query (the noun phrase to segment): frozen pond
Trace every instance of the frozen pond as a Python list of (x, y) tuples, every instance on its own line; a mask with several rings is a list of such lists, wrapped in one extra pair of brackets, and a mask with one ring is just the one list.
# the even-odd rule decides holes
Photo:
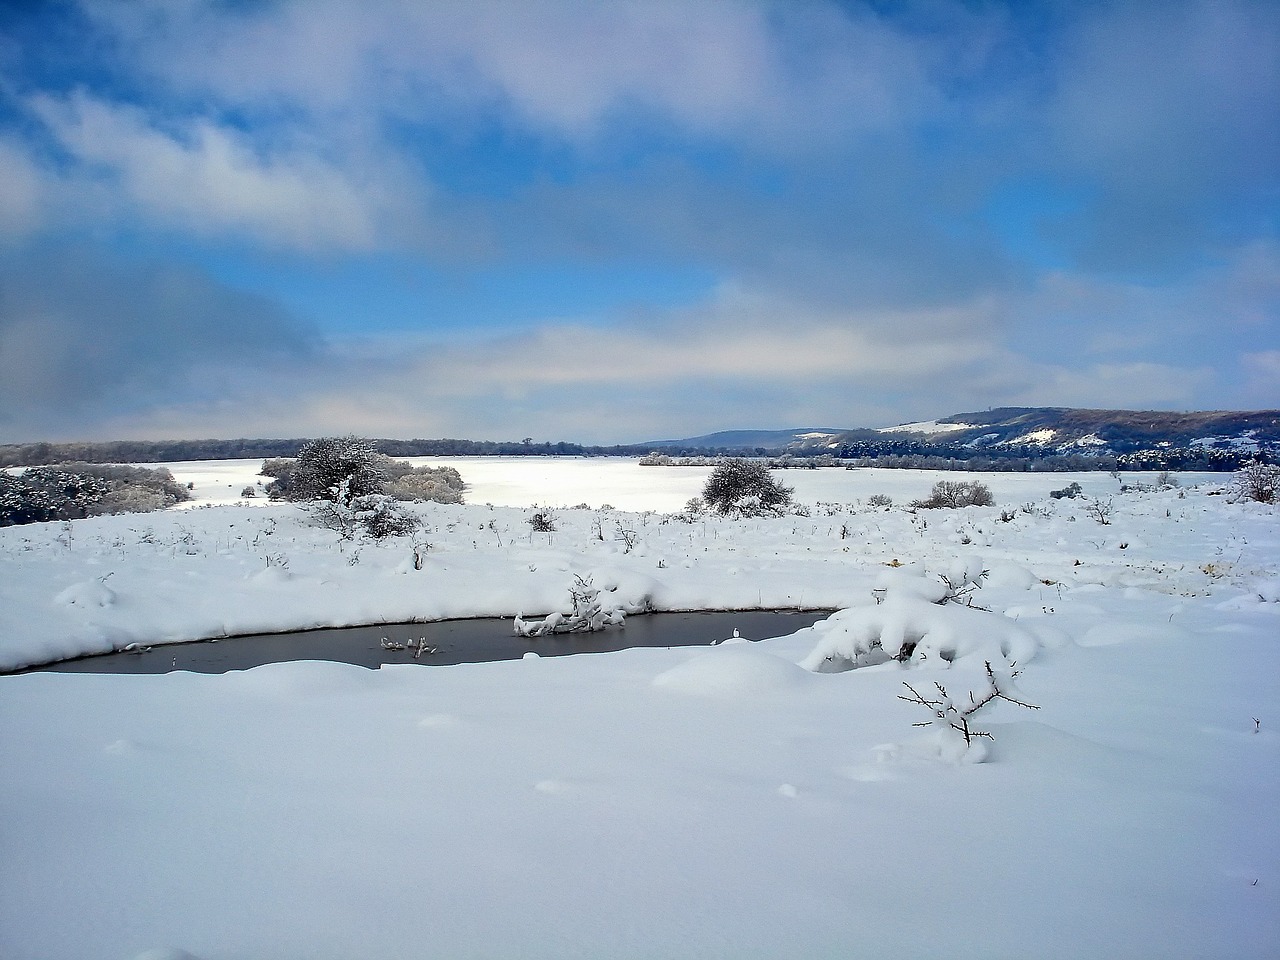
[[(514, 635), (512, 620), (494, 618), (369, 626), (238, 637), (212, 641), (159, 645), (136, 652), (113, 653), (66, 661), (41, 668), (49, 671), (118, 674), (155, 674), (181, 670), (205, 673), (222, 673), (271, 663), (302, 660), (322, 660), (349, 663), (375, 669), (384, 664), (415, 663), (437, 665), (515, 660), (531, 653), (546, 656), (609, 652), (638, 647), (706, 646), (732, 637), (736, 629), (743, 638), (755, 640), (788, 635), (826, 617), (828, 612), (746, 611), (662, 613), (630, 617), (622, 626), (598, 632), (527, 638)], [(426, 641), (423, 653), (415, 657), (418, 641)]]

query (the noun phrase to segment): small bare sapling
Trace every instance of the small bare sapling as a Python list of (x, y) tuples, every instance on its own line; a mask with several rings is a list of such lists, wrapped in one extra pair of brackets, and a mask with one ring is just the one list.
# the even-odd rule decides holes
[[(988, 688), (980, 693), (969, 692), (967, 701), (954, 702), (942, 684), (935, 682), (937, 697), (925, 697), (907, 682), (903, 684), (910, 692), (910, 696), (900, 694), (898, 698), (924, 707), (933, 714), (932, 719), (912, 724), (916, 726), (941, 728), (950, 737), (962, 737), (966, 748), (971, 747), (975, 738), (995, 739), (988, 731), (975, 730), (970, 724), (970, 719), (985, 707), (997, 700), (1003, 700), (1028, 709), (1037, 710), (1038, 706), (1019, 699), (1011, 694), (1007, 685), (1003, 689), (989, 661), (984, 663)], [(1019, 675), (1020, 671), (1015, 670), (1010, 675), (1010, 679)]]

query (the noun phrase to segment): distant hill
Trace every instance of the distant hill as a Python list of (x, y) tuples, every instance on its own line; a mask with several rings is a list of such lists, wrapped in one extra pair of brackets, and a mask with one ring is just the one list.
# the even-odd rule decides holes
[(983, 449), (1035, 448), (1058, 453), (1076, 452), (1121, 453), (1169, 447), (1250, 450), (1280, 445), (1280, 410), (1192, 412), (1188, 413), (1048, 407), (1038, 408), (1013, 407), (953, 415), (934, 421), (919, 422), (878, 429), (880, 435), (909, 436), (936, 443)]
[(828, 449), (839, 442), (839, 438), (856, 431), (845, 429), (816, 427), (787, 430), (745, 430), (723, 431), (697, 437), (675, 440), (650, 441), (641, 445), (654, 449), (681, 448), (703, 448), (711, 450), (742, 450), (763, 449), (771, 452), (787, 449)]

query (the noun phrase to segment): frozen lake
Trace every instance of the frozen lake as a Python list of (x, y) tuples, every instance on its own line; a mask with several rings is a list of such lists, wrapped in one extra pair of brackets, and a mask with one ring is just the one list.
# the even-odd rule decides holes
[[(412, 464), (456, 467), (466, 483), (466, 503), (516, 507), (539, 505), (558, 507), (609, 505), (620, 510), (671, 512), (680, 510), (689, 499), (699, 494), (712, 467), (641, 466), (634, 458), (447, 457), (408, 458)], [(959, 480), (979, 478), (991, 488), (997, 504), (1012, 506), (1045, 498), (1049, 492), (1077, 481), (1091, 497), (1118, 494), (1120, 484), (1106, 472), (1050, 473), (987, 473), (871, 468), (824, 468), (775, 471), (775, 476), (794, 489), (796, 501), (810, 505), (822, 502), (851, 503), (884, 493), (900, 505), (926, 496), (938, 479)], [(175, 462), (164, 464), (181, 483), (194, 482), (192, 506), (238, 502), (243, 488), (268, 480), (258, 475), (261, 459)], [(1228, 482), (1230, 474), (1176, 473), (1181, 485)], [(1155, 473), (1124, 473), (1124, 484), (1151, 483)]]

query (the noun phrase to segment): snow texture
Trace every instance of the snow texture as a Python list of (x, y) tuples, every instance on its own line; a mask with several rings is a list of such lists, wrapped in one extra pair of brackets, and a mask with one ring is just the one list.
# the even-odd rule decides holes
[[(1271, 958), (1280, 955), (1280, 527), (1273, 507), (1215, 495), (1224, 478), (1180, 476), (1180, 489), (1120, 494), (1107, 475), (984, 475), (997, 505), (944, 512), (867, 509), (866, 497), (882, 492), (901, 504), (925, 495), (941, 474), (903, 471), (796, 471), (784, 477), (810, 514), (743, 521), (675, 516), (707, 472), (570, 460), (460, 464), (470, 505), (414, 505), (426, 526), (421, 569), (407, 540), (343, 543), (292, 505), (234, 502), (252, 475), (226, 465), (170, 465), (179, 481), (196, 481), (194, 509), (0, 529), (0, 660), (7, 668), (123, 646), (276, 629), (398, 620), (565, 611), (578, 576), (626, 610), (827, 606), (840, 611), (814, 627), (771, 640), (445, 667), (286, 662), (228, 674), (102, 675), (40, 672), (0, 676), (0, 956), (8, 960), (235, 960), (414, 956), (560, 958), (636, 957)], [(901, 694), (942, 684), (955, 704), (984, 687), (986, 661), (1004, 677), (1016, 661), (1018, 694), (1039, 711), (996, 700), (978, 716), (992, 740), (962, 751)], [(530, 503), (558, 508), (556, 532), (530, 532)], [(1088, 500), (1115, 497), (1111, 526), (1088, 518)], [(1076, 480), (1085, 497), (1051, 501), (1048, 490)], [(610, 536), (618, 523), (635, 533), (630, 544)]]

